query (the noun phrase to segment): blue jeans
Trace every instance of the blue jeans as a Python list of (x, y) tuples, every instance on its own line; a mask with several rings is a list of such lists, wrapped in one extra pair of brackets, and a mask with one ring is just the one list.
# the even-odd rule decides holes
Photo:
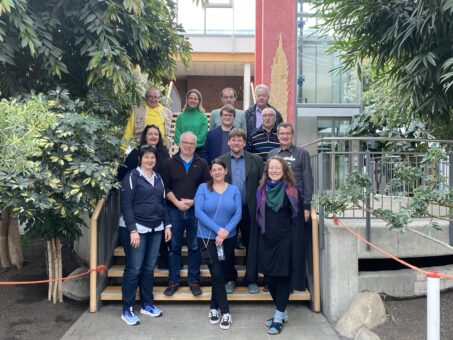
[(130, 244), (130, 233), (128, 229), (124, 227), (119, 227), (119, 238), (124, 248), (126, 264), (122, 280), (122, 288), (123, 310), (129, 309), (135, 305), (136, 291), (139, 286), (141, 305), (153, 305), (154, 301), (153, 292), (154, 268), (157, 258), (163, 231), (140, 234), (140, 243), (138, 248), (133, 248)]
[(169, 258), (169, 280), (179, 284), (180, 280), (181, 258), (181, 252), (184, 230), (186, 230), (186, 234), (188, 246), (188, 280), (189, 284), (200, 279), (200, 269), (201, 259), (197, 242), (197, 229), (198, 221), (195, 216), (194, 207), (185, 212), (183, 212), (176, 208), (167, 207), (172, 226), (172, 238), (170, 243)]

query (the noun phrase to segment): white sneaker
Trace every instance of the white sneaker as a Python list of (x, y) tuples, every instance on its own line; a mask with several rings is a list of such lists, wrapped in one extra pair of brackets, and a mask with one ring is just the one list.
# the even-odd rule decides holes
[(210, 309), (209, 316), (208, 315), (210, 323), (211, 324), (218, 324), (220, 321), (220, 316), (219, 312), (215, 309)]
[(220, 328), (225, 330), (229, 329), (232, 323), (232, 318), (230, 313), (225, 313), (227, 314), (223, 314), (220, 323)]

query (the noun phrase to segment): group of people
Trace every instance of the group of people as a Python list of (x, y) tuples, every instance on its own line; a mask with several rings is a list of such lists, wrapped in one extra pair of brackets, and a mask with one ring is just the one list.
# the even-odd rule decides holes
[(126, 261), (122, 284), (123, 308), (122, 319), (129, 325), (139, 324), (140, 320), (134, 312), (136, 288), (140, 290), (141, 314), (157, 317), (163, 314), (154, 304), (153, 293), (154, 267), (159, 257), (164, 266), (168, 263), (169, 283), (163, 294), (171, 297), (180, 287), (181, 253), (185, 231), (188, 251), (188, 283), (193, 296), (201, 295), (200, 268), (202, 262), (208, 266), (211, 276), (212, 292), (208, 317), (211, 324), (219, 324), (222, 329), (230, 328), (232, 319), (226, 294), (233, 293), (236, 286), (235, 252), (239, 235), (246, 248), (246, 280), (250, 294), (258, 294), (258, 273), (264, 274), (266, 284), (275, 304), (275, 313), (266, 323), (268, 334), (279, 334), (288, 320), (286, 309), (291, 290), (305, 290), (306, 232), (309, 221), (313, 182), (309, 156), (306, 151), (293, 145), (294, 130), (292, 125), (283, 121), (281, 114), (269, 104), (269, 88), (265, 85), (258, 85), (255, 90), (256, 104), (244, 112), (233, 107), (237, 97), (235, 89), (227, 88), (221, 91), (222, 108), (211, 112), (210, 126), (202, 105), (201, 91), (194, 89), (188, 91), (184, 108), (176, 120), (174, 141), (179, 147), (179, 152), (170, 158), (165, 137), (168, 133), (164, 109), (159, 102), (160, 92), (152, 87), (146, 93), (147, 107), (134, 110), (129, 119), (124, 138), (141, 135), (139, 146), (130, 153), (118, 170), (118, 178), (121, 182), (121, 213), (119, 236), (125, 251)]

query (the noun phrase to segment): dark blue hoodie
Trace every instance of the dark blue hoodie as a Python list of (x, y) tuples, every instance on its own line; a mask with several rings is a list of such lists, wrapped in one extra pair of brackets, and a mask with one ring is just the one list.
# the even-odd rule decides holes
[(122, 186), (120, 200), (120, 208), (126, 225), (129, 231), (137, 230), (136, 223), (140, 224), (151, 229), (158, 227), (163, 223), (164, 227), (170, 224), (166, 206), (165, 192), (163, 183), (161, 177), (154, 171), (155, 176), (154, 186), (149, 183), (144, 176), (142, 176), (138, 170), (134, 169), (127, 174), (123, 179), (121, 183)]

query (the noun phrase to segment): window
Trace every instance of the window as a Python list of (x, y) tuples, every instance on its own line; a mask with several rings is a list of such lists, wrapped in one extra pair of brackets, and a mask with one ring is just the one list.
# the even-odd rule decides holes
[(187, 34), (220, 35), (255, 35), (255, 0), (242, 0), (238, 1), (228, 0), (210, 0), (206, 7), (202, 7), (200, 3), (197, 7), (191, 0), (178, 0), (178, 21), (183, 27)]
[(297, 50), (297, 102), (303, 104), (360, 104), (360, 84), (354, 70), (343, 72), (340, 71), (341, 62), (338, 57), (327, 52), (329, 45), (329, 39), (322, 38), (316, 35), (316, 25), (320, 24), (320, 19), (314, 16), (314, 11), (309, 1), (298, 0), (298, 17), (297, 30), (298, 34), (297, 41), (298, 45)]

